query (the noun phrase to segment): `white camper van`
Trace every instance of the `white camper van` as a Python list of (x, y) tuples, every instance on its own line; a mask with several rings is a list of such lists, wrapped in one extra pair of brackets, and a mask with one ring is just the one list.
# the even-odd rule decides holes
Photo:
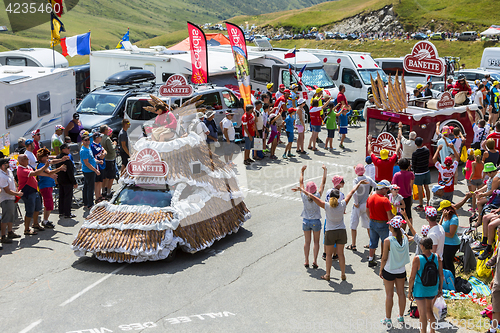
[(300, 49), (301, 52), (305, 52), (313, 54), (323, 62), (325, 69), (329, 76), (337, 86), (344, 85), (346, 89), (345, 95), (350, 105), (356, 110), (363, 109), (367, 99), (371, 85), (370, 75), (376, 78), (378, 72), (384, 82), (388, 82), (385, 74), (376, 63), (369, 53), (316, 49)]
[(489, 47), (484, 49), (480, 65), (481, 68), (487, 70), (500, 71), (500, 47)]
[(56, 68), (68, 68), (68, 62), (64, 56), (58, 52), (47, 48), (22, 48), (18, 50), (0, 52), (0, 65), (21, 66)]
[(17, 142), (18, 137), (30, 138), (30, 132), (36, 129), (40, 129), (41, 137), (41, 142), (48, 146), (55, 129), (55, 125), (59, 124), (66, 126), (72, 118), (76, 105), (75, 77), (73, 69), (33, 67), (0, 66), (0, 110), (4, 111), (4, 116), (0, 118), (0, 133), (9, 133), (11, 145)]

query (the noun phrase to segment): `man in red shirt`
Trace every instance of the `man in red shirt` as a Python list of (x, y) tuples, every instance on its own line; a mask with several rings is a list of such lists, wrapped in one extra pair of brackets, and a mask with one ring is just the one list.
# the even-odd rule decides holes
[(255, 121), (255, 117), (253, 114), (254, 107), (251, 105), (247, 105), (245, 110), (245, 114), (242, 116), (241, 120), (242, 128), (245, 140), (244, 165), (250, 165), (255, 160), (250, 159), (250, 151), (254, 145), (254, 140), (256, 129)]
[(366, 209), (370, 219), (370, 241), (369, 258), (368, 267), (375, 267), (377, 263), (374, 258), (376, 249), (377, 249), (379, 240), (380, 239), (382, 245), (381, 248), (381, 258), (383, 255), (383, 245), (385, 238), (389, 236), (389, 229), (387, 223), (390, 220), (395, 216), (392, 213), (392, 206), (386, 195), (391, 184), (388, 180), (383, 180), (377, 184), (376, 191), (367, 199)]
[[(382, 149), (380, 152), (380, 157), (377, 157), (373, 152), (371, 143), (372, 137), (370, 134), (368, 137), (368, 153), (371, 158), (373, 163), (375, 167), (375, 179), (378, 183), (383, 180), (391, 181), (393, 177), (393, 168), (397, 161), (397, 154), (393, 154), (390, 158), (389, 155), (389, 151), (386, 149)], [(399, 152), (401, 145), (401, 141), (398, 136), (396, 147), (396, 152)]]
[(345, 93), (345, 87), (344, 85), (340, 85), (339, 88), (339, 92), (337, 96), (337, 104), (336, 110), (337, 112), (341, 110), (342, 109), (347, 109), (348, 107), (347, 98), (346, 100)]
[(495, 148), (496, 150), (500, 150), (500, 122), (497, 122), (495, 125), (495, 131), (491, 133), (488, 135), (486, 140), (482, 142), (486, 142), (487, 139), (493, 139), (495, 142)]
[(465, 91), (467, 95), (467, 97), (463, 103), (461, 104), (465, 105), (469, 105), (469, 96), (470, 98), (472, 92), (470, 87), (468, 83), (466, 81), (465, 75), (461, 74), (460, 74), (457, 81), (454, 83), (452, 94), (454, 98), (459, 92)]
[(31, 134), (33, 140), (34, 146), (33, 153), (36, 157), (37, 155), (37, 151), (41, 148), (40, 145), (40, 137), (41, 139), (40, 129), (39, 129), (32, 131)]

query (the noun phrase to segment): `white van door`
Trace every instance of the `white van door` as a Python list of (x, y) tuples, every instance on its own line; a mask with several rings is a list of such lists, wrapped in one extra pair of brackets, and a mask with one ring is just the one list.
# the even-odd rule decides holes
[(362, 97), (362, 84), (357, 72), (352, 69), (348, 68), (342, 68), (341, 80), (341, 84), (345, 85), (345, 95), (348, 102), (355, 101), (357, 98)]

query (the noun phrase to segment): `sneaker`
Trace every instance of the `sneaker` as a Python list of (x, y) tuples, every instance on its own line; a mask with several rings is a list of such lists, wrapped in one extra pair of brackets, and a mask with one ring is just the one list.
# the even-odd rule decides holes
[(339, 147), (343, 149), (345, 149), (344, 145), (340, 144)]
[(397, 322), (402, 325), (404, 325), (404, 318), (403, 316), (399, 316), (397, 319)]
[(249, 165), (252, 163), (248, 161), (249, 160), (244, 160), (244, 165)]
[(14, 233), (15, 232), (10, 231), (7, 236), (12, 239), (20, 238), (21, 236)]
[(392, 323), (391, 319), (386, 319), (388, 318), (381, 320), (381, 323), (389, 329), (392, 328)]
[(303, 150), (299, 153), (302, 154), (309, 154), (305, 151)]
[(287, 156), (285, 152), (282, 156), (283, 159), (287, 159)]
[(479, 244), (476, 246), (472, 247), (472, 250), (479, 251), (485, 249), (487, 246), (487, 244), (479, 243), (481, 244)]
[(294, 157), (297, 155), (291, 154), (289, 151), (288, 156), (289, 157)]
[(264, 149), (263, 151), (264, 153), (268, 153), (271, 151), (268, 149)]
[(6, 235), (5, 235), (1, 237), (1, 243), (5, 243), (5, 244), (14, 242), (11, 240), (13, 239), (11, 239)]
[(418, 212), (420, 212), (424, 210), (423, 206), (421, 205), (416, 205), (418, 206), (414, 207), (414, 210)]
[(490, 257), (493, 253), (493, 249), (492, 248), (488, 248), (484, 250), (478, 258), (480, 260), (485, 260)]
[(372, 260), (368, 262), (368, 267), (375, 267), (377, 266), (377, 262), (374, 260)]
[(256, 161), (250, 158), (247, 160), (251, 163), (255, 162)]
[(45, 228), (49, 229), (53, 229), (55, 226), (52, 222), (48, 221), (49, 222), (42, 222), (42, 224)]

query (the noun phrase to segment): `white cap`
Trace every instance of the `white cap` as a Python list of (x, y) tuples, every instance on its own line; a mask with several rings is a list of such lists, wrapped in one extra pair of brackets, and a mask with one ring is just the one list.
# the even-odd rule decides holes
[(297, 104), (297, 105), (301, 105), (302, 103), (306, 102), (306, 100), (302, 98), (299, 98)]

